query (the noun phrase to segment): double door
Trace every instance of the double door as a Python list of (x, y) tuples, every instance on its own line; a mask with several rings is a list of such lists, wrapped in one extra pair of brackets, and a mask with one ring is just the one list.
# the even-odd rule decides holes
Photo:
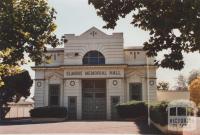
[(82, 109), (83, 115), (82, 113), (83, 119), (90, 120), (102, 120), (106, 119), (106, 80), (83, 80), (82, 83), (82, 91), (83, 91), (82, 95), (83, 95), (82, 99), (83, 99), (82, 105)]

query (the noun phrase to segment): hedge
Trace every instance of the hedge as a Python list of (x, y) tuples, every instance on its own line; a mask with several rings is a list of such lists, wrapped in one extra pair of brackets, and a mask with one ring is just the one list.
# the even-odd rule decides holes
[(150, 105), (150, 117), (152, 121), (163, 126), (168, 124), (168, 114), (167, 110), (168, 102), (162, 101), (163, 102), (154, 103)]
[[(132, 101), (122, 104), (117, 105), (116, 107), (120, 118), (125, 119), (130, 118), (135, 118), (143, 116), (147, 116), (148, 115), (148, 103), (143, 101), (138, 101), (132, 100)], [(168, 102), (162, 101), (164, 102), (152, 102), (149, 104), (150, 106), (150, 116), (151, 120), (161, 125), (166, 125), (168, 121), (167, 122), (168, 118), (167, 108)]]
[(136, 118), (142, 116), (146, 116), (147, 114), (147, 110), (146, 103), (142, 101), (138, 101), (132, 100), (132, 101), (122, 104), (120, 104), (116, 106), (117, 110), (118, 113), (120, 118)]
[(197, 109), (197, 115), (196, 113), (197, 117), (200, 117), (200, 106), (198, 106)]
[[(116, 107), (120, 118), (125, 119), (123, 118), (127, 119), (136, 118), (142, 116), (147, 116), (148, 114), (148, 103), (143, 101), (134, 101), (135, 100), (122, 104), (117, 105)], [(149, 107), (150, 105), (150, 119), (154, 122), (163, 126), (167, 125), (168, 123), (168, 112), (167, 108), (168, 106), (168, 102), (164, 101), (159, 102), (157, 101), (153, 101), (155, 102), (150, 102)], [(193, 112), (195, 110), (191, 109), (187, 109), (187, 114), (194, 115)], [(183, 111), (179, 110), (179, 115), (181, 115), (185, 114), (185, 111)], [(200, 105), (198, 109), (197, 116), (199, 116), (200, 118)]]
[(39, 108), (35, 108), (31, 110), (30, 109), (30, 113), (31, 117), (44, 118), (62, 118), (67, 117), (67, 108), (63, 107), (37, 107)]

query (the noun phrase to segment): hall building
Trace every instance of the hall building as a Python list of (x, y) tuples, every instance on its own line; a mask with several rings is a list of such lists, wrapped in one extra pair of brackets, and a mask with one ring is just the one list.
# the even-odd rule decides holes
[(68, 108), (69, 119), (83, 119), (88, 120), (95, 119), (93, 120), (104, 119), (115, 119), (117, 116), (115, 105), (119, 103), (123, 103), (132, 100), (156, 100), (156, 71), (157, 67), (153, 65), (154, 63), (154, 58), (148, 58), (142, 48), (142, 46), (124, 47), (123, 33), (114, 33), (110, 35), (106, 34), (95, 27), (93, 27), (80, 35), (66, 34), (62, 37), (67, 40), (63, 48), (49, 48), (46, 54), (52, 57), (49, 61), (31, 68), (35, 71), (35, 91), (34, 95), (35, 103), (35, 107), (52, 106), (64, 106)]

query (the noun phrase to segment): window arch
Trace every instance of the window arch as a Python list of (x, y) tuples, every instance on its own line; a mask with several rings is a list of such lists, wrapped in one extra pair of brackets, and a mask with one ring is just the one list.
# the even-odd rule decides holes
[(105, 58), (102, 53), (101, 53), (97, 51), (90, 51), (88, 52), (87, 52), (83, 58), (83, 64), (86, 65), (96, 65), (105, 64)]

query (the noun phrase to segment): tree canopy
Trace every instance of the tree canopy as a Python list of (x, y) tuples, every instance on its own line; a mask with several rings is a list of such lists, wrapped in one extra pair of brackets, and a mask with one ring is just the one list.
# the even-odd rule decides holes
[[(54, 21), (56, 18), (55, 13), (56, 13), (54, 9), (48, 6), (47, 0), (1, 0), (0, 3), (0, 56), (2, 64), (17, 65), (23, 64), (27, 62), (28, 56), (32, 61), (37, 63), (41, 63), (42, 61), (43, 52), (46, 51), (46, 45), (50, 45), (55, 48), (59, 42), (56, 36), (53, 32), (55, 31), (56, 27)], [(9, 55), (4, 55), (4, 54), (9, 52)]]
[[(30, 89), (33, 83), (33, 81), (30, 76), (28, 71), (24, 70), (23, 70), (14, 75), (10, 75), (8, 76), (2, 77), (3, 83), (4, 81), (4, 86), (0, 88), (0, 93), (5, 93), (0, 95), (1, 99), (0, 106), (7, 103), (8, 101), (12, 101), (13, 97), (16, 96), (17, 96), (18, 101), (22, 96), (26, 98), (26, 97), (30, 96)], [(5, 100), (2, 100), (3, 99)]]
[(56, 11), (49, 6), (46, 0), (1, 0), (0, 3), (0, 87), (4, 84), (1, 78), (7, 75), (11, 75), (21, 72), (20, 66), (30, 61), (34, 62), (38, 64), (42, 63), (44, 57), (49, 58), (49, 56), (45, 56), (44, 53), (48, 44), (52, 47), (55, 47), (60, 44), (58, 39), (54, 33), (56, 26), (55, 22), (56, 16), (55, 17)]
[(157, 54), (165, 49), (168, 52), (164, 54), (164, 58), (160, 60), (155, 61), (155, 64), (162, 67), (177, 70), (181, 70), (184, 66), (183, 56), (183, 52), (187, 53), (191, 52), (200, 51), (200, 1), (198, 0), (144, 0), (89, 0), (89, 4), (92, 4), (97, 11), (97, 15), (101, 17), (106, 23), (105, 28), (110, 28), (114, 29), (117, 24), (117, 22), (120, 18), (124, 18), (127, 14), (132, 14), (132, 19), (130, 21), (134, 26), (143, 29), (141, 30), (149, 31), (150, 37), (148, 41), (144, 42), (144, 50), (146, 50), (149, 57), (155, 56), (159, 55)]
[(157, 89), (158, 90), (165, 90), (165, 91), (169, 90), (169, 83), (164, 81), (160, 81), (162, 82), (158, 82)]
[(189, 75), (188, 80), (188, 85), (190, 85), (192, 81), (198, 78), (199, 76), (200, 78), (200, 70), (192, 70)]
[(174, 87), (175, 89), (176, 90), (188, 90), (187, 80), (185, 76), (181, 74), (180, 73), (176, 79), (176, 83)]
[(189, 86), (190, 94), (190, 100), (195, 102), (198, 107), (200, 104), (200, 97), (199, 99), (200, 95), (200, 78), (198, 77), (192, 81)]

